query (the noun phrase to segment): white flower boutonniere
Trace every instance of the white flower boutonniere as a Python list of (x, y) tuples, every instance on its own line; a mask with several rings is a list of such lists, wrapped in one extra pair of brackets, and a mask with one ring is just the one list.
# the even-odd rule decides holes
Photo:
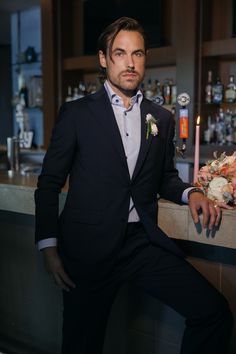
[(147, 126), (146, 139), (150, 138), (149, 137), (149, 133), (150, 134), (154, 136), (158, 135), (159, 130), (158, 129), (157, 124), (156, 126), (157, 121), (152, 115), (148, 113), (146, 116), (146, 122)]

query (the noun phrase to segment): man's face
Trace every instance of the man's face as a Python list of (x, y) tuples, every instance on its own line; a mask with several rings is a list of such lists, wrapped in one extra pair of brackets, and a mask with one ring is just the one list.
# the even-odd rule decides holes
[(121, 30), (117, 35), (111, 49), (111, 53), (107, 52), (106, 54), (100, 51), (99, 53), (100, 65), (106, 69), (107, 78), (116, 93), (120, 95), (131, 96), (143, 79), (145, 71), (145, 62), (146, 56), (143, 36), (138, 32)]

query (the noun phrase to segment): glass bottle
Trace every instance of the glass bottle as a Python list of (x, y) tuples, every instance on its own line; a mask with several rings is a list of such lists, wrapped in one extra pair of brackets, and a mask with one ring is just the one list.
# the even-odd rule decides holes
[[(29, 93), (28, 88), (25, 83), (25, 81), (22, 85), (22, 86), (19, 92), (19, 96), (20, 98), (21, 104), (23, 104), (25, 108), (28, 108), (29, 104)], [(23, 103), (24, 101), (24, 105)]]
[(233, 144), (235, 144), (236, 146), (236, 108), (232, 115), (232, 119), (233, 135)]
[(145, 95), (147, 99), (152, 99), (153, 96), (152, 83), (151, 79), (148, 79), (146, 90)]
[(159, 80), (157, 78), (155, 81), (155, 86), (153, 88), (154, 96), (153, 94), (152, 101), (160, 105), (163, 105), (164, 103), (164, 98), (162, 94), (161, 85)]
[(172, 80), (171, 91), (171, 105), (176, 105), (177, 93), (177, 87), (176, 82), (175, 84)]
[(225, 139), (227, 144), (230, 145), (233, 143), (233, 133), (232, 118), (233, 112), (228, 109), (227, 109), (225, 113), (225, 131), (226, 135)]
[(163, 87), (163, 93), (165, 104), (168, 105), (171, 103), (171, 87), (168, 79), (167, 78), (164, 82)]
[(210, 144), (211, 140), (211, 117), (209, 114), (207, 122), (207, 126), (205, 130), (204, 131), (204, 141), (206, 144)]
[(73, 101), (72, 94), (72, 87), (70, 86), (68, 86), (68, 89), (67, 96), (65, 100), (67, 102), (71, 101), (72, 99)]
[(232, 103), (236, 101), (236, 86), (234, 80), (234, 75), (230, 75), (229, 78), (229, 82), (226, 88), (225, 93), (225, 102), (230, 103)]
[(218, 104), (222, 103), (223, 99), (223, 92), (224, 88), (222, 83), (220, 79), (220, 77), (217, 77), (216, 83), (212, 86), (212, 102), (216, 104)]
[(212, 103), (212, 72), (210, 69), (208, 72), (208, 79), (207, 83), (205, 87), (205, 103), (210, 104)]

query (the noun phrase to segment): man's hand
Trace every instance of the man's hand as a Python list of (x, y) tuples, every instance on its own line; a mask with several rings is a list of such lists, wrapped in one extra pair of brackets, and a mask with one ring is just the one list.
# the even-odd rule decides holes
[(47, 247), (42, 251), (43, 253), (45, 266), (48, 273), (52, 275), (57, 286), (58, 286), (64, 290), (69, 291), (70, 289), (75, 287), (75, 285), (69, 277), (65, 271), (60, 257), (59, 256), (57, 249), (57, 247)]
[(210, 231), (211, 230), (219, 225), (221, 218), (221, 207), (227, 209), (231, 209), (233, 208), (223, 203), (215, 203), (211, 200), (206, 197), (201, 193), (197, 192), (194, 192), (190, 194), (189, 199), (189, 206), (194, 223), (198, 223), (199, 221), (199, 210), (201, 209), (203, 216), (203, 227), (206, 228), (208, 227)]

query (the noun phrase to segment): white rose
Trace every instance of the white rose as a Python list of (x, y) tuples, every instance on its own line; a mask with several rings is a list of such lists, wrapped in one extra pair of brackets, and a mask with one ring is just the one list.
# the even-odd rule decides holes
[(149, 112), (146, 116), (146, 120), (147, 122), (153, 119), (153, 117)]
[(226, 156), (220, 164), (219, 164), (221, 168), (224, 164), (228, 164), (229, 166), (234, 163), (234, 162), (236, 159), (236, 157), (234, 156)]
[(222, 177), (214, 177), (212, 181), (209, 184), (209, 188), (207, 194), (207, 196), (211, 199), (215, 200), (215, 199), (220, 202), (224, 202), (223, 193), (222, 189), (226, 184), (227, 186), (228, 182), (226, 178)]
[(151, 125), (151, 129), (152, 135), (156, 136), (158, 133), (158, 129), (155, 123), (152, 123)]

